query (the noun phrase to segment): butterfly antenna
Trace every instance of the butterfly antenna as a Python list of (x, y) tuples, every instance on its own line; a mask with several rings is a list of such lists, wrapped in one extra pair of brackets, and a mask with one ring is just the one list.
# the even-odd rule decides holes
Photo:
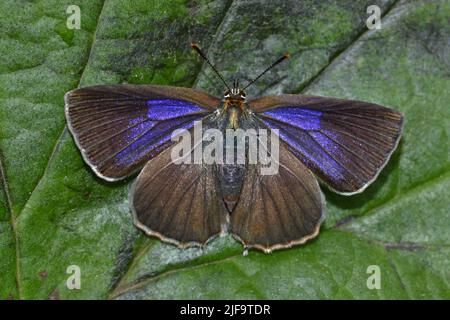
[(274, 62), (258, 76), (247, 84), (242, 90), (244, 90), (246, 89), (260, 78), (271, 69), (283, 61), (289, 58), (291, 54), (287, 53)]
[(215, 67), (209, 60), (200, 48), (196, 43), (191, 43), (191, 47), (204, 59), (218, 76), (220, 78), (227, 88), (227, 89), (231, 91), (231, 89), (222, 76), (217, 70)]

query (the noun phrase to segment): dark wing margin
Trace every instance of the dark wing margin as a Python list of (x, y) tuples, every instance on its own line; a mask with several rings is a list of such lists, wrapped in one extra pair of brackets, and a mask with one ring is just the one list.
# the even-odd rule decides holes
[(260, 165), (248, 165), (240, 199), (235, 209), (231, 214), (229, 232), (248, 248), (256, 248), (268, 253), (274, 250), (302, 244), (318, 235), (321, 224), (325, 217), (325, 202), (316, 178), (311, 173), (287, 148), (284, 143), (280, 143), (279, 158), (279, 169), (277, 174), (269, 175), (260, 175)]
[(224, 206), (220, 199), (216, 185), (216, 177), (213, 165), (207, 165), (176, 163), (171, 159), (172, 148), (168, 148), (157, 157), (149, 161), (138, 176), (130, 194), (130, 199), (135, 225), (148, 235), (157, 237), (163, 241), (174, 244), (180, 247), (203, 246), (219, 234), (226, 232), (227, 216), (224, 211)]
[(280, 138), (289, 145), (289, 150), (299, 159), (323, 182), (336, 192), (346, 195), (360, 193), (375, 180), (388, 161), (398, 144), (402, 133), (403, 121), (402, 114), (393, 110), (376, 104), (359, 101), (347, 100), (305, 95), (281, 95), (263, 97), (249, 102), (249, 106), (254, 112), (258, 120), (270, 128), (279, 130)]
[(104, 85), (88, 87), (72, 90), (65, 95), (65, 112), (69, 129), (86, 162), (98, 176), (108, 181), (115, 181), (125, 178), (142, 168), (146, 162), (172, 144), (171, 137), (173, 131), (177, 129), (188, 129), (192, 127), (194, 122), (200, 120), (215, 110), (221, 104), (220, 100), (201, 91), (188, 88), (122, 84), (124, 85)]

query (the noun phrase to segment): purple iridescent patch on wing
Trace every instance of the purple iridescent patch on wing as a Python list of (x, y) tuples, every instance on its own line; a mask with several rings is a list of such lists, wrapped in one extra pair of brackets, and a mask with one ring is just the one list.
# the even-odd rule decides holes
[(149, 129), (129, 137), (129, 142), (126, 148), (120, 151), (116, 156), (117, 163), (121, 165), (127, 165), (153, 153), (157, 153), (161, 151), (159, 148), (170, 142), (173, 132), (178, 129), (190, 129), (194, 124), (194, 122), (199, 120), (197, 116), (191, 116), (193, 115), (185, 117), (187, 118), (176, 119), (169, 122), (161, 122), (153, 126)]
[(136, 162), (143, 158), (153, 154), (158, 153), (170, 143), (172, 133), (177, 129), (188, 129), (192, 127), (194, 123), (202, 118), (207, 110), (195, 104), (186, 101), (171, 99), (158, 99), (156, 100), (150, 100), (146, 101), (147, 109), (145, 115), (137, 119), (130, 119), (130, 130), (128, 130), (125, 137), (125, 146), (114, 156), (116, 164), (126, 166)]
[(354, 175), (348, 170), (349, 156), (337, 139), (324, 133), (321, 123), (323, 114), (321, 111), (292, 106), (285, 106), (276, 108), (263, 112), (263, 122), (271, 128), (276, 128), (280, 130), (280, 138), (288, 143), (293, 153), (311, 168), (316, 168), (330, 177), (335, 181), (343, 181), (349, 174)]
[(199, 113), (205, 112), (205, 109), (195, 104), (186, 101), (169, 99), (160, 99), (156, 100), (148, 100), (147, 102), (148, 110), (147, 115), (149, 119), (156, 120), (166, 120), (183, 116), (188, 114)]
[[(267, 118), (263, 118), (262, 121), (269, 127), (273, 129), (278, 129), (280, 138), (288, 144), (294, 154), (306, 164), (310, 167), (320, 168), (320, 170), (324, 171), (335, 179), (340, 180), (344, 178), (343, 173), (339, 164), (324, 146), (325, 144), (323, 140), (314, 133), (315, 131), (310, 131), (296, 127), (281, 121), (277, 121)], [(302, 121), (301, 123), (303, 127), (320, 128), (320, 122), (317, 118), (313, 118), (313, 123), (309, 125)]]
[(262, 114), (278, 121), (279, 121), (293, 125), (301, 129), (308, 130), (320, 130), (320, 118), (322, 114), (320, 111), (304, 109), (297, 107), (285, 106), (287, 107), (280, 107), (266, 111)]

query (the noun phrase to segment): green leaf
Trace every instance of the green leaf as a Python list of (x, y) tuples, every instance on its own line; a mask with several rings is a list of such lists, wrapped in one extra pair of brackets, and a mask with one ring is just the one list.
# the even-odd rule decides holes
[[(0, 198), (0, 298), (44, 299), (55, 298), (82, 299), (236, 298), (311, 299), (355, 298), (359, 299), (402, 298), (448, 299), (450, 295), (450, 163), (449, 159), (450, 111), (450, 60), (450, 6), (447, 1), (372, 1), (271, 1), (243, 2), (226, 0), (78, 1), (81, 9), (81, 30), (66, 29), (67, 9), (70, 1), (41, 1), (25, 4), (4, 0), (0, 5), (0, 172), (2, 191)], [(112, 83), (147, 83), (198, 87), (220, 96), (222, 87), (212, 73), (188, 47), (194, 41), (199, 43), (227, 78), (251, 79), (282, 53), (290, 51), (292, 58), (272, 71), (248, 92), (249, 96), (282, 93), (305, 93), (369, 101), (392, 107), (405, 115), (404, 135), (398, 149), (375, 183), (361, 194), (349, 197), (339, 196), (323, 188), (327, 199), (327, 219), (318, 238), (302, 246), (267, 254), (254, 251), (243, 257), (241, 245), (228, 236), (219, 238), (204, 248), (180, 249), (145, 236), (132, 225), (127, 193), (133, 179), (111, 184), (98, 179), (83, 161), (65, 126), (63, 97), (65, 92), (78, 86)], [(367, 30), (367, 5), (378, 4), (382, 12), (382, 29)], [(69, 290), (66, 285), (70, 264), (81, 268), (81, 290)], [(370, 265), (379, 266), (381, 273), (381, 289), (369, 289), (367, 285)]]

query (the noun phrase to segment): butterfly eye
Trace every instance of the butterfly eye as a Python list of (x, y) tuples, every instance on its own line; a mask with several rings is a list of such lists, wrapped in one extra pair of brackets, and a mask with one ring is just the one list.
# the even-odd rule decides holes
[(226, 98), (230, 97), (231, 93), (230, 90), (226, 90), (224, 93), (224, 97)]

